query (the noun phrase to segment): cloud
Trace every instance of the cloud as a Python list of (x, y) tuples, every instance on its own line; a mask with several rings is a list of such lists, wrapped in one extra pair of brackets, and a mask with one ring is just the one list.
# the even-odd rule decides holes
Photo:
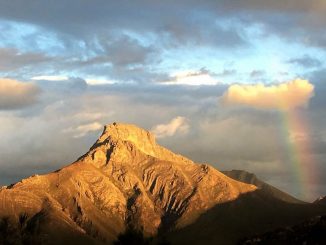
[(214, 75), (223, 77), (235, 75), (237, 72), (235, 69), (225, 69), (221, 72)]
[(84, 80), (88, 83), (86, 84), (92, 85), (96, 85), (111, 84), (117, 83), (117, 81), (105, 79), (104, 77), (103, 79), (97, 78), (88, 78)]
[(203, 68), (198, 71), (194, 71), (190, 70), (176, 72), (172, 74), (170, 80), (162, 82), (169, 85), (190, 85), (194, 86), (203, 85), (216, 85), (219, 81), (213, 77), (211, 73), (204, 68)]
[(37, 99), (37, 95), (39, 94), (40, 90), (38, 86), (32, 83), (22, 82), (14, 80), (0, 78), (0, 110), (4, 110), (17, 109), (29, 106), (35, 103)]
[[(25, 12), (21, 10), (22, 1), (14, 0), (10, 4), (0, 7), (0, 27), (3, 31), (0, 35), (0, 44), (6, 48), (15, 48), (11, 53), (13, 62), (8, 62), (0, 57), (0, 67), (7, 75), (22, 78), (49, 75), (56, 71), (72, 76), (101, 76), (108, 80), (130, 81), (143, 82), (162, 81), (162, 73), (170, 73), (170, 68), (167, 72), (164, 66), (176, 67), (170, 63), (174, 61), (179, 62), (173, 57), (178, 53), (180, 47), (212, 47), (216, 50), (223, 50), (228, 47), (239, 47), (247, 43), (247, 39), (241, 34), (242, 30), (241, 26), (225, 23), (216, 19), (219, 15), (204, 9), (202, 14), (197, 8), (183, 2), (176, 4), (154, 4), (147, 0), (136, 3), (118, 4), (101, 0), (102, 4), (91, 4), (73, 0), (62, 9), (62, 0), (47, 4), (40, 3), (36, 8), (26, 6)], [(143, 9), (144, 15), (139, 19), (139, 9)], [(47, 14), (40, 16), (38, 14), (40, 8)], [(17, 74), (16, 68), (24, 68)], [(187, 13), (186, 15), (180, 15), (180, 11)], [(181, 55), (180, 60), (187, 55)]]
[(250, 77), (253, 78), (257, 78), (258, 77), (259, 78), (263, 76), (264, 74), (265, 76), (265, 71), (259, 70), (253, 70), (252, 72), (251, 70)]
[[(2, 57), (11, 56), (0, 60), (0, 68), (6, 73), (1, 76), (14, 76), (19, 79), (50, 74), (58, 70), (69, 76), (93, 77), (100, 76), (105, 80), (141, 82), (164, 81), (167, 77), (162, 78), (160, 73), (169, 73), (179, 65), (184, 69), (196, 69), (207, 65), (216, 72), (222, 68), (217, 60), (237, 61), (235, 65), (239, 76), (244, 72), (238, 67), (246, 67), (248, 62), (243, 60), (247, 55), (261, 53), (255, 47), (257, 42), (266, 44), (264, 51), (268, 55), (268, 50), (276, 48), (288, 51), (287, 48), (271, 46), (273, 36), (287, 37), (297, 44), (309, 45), (309, 39), (317, 40), (321, 38), (324, 23), (320, 23), (320, 27), (310, 28), (310, 15), (314, 16), (314, 11), (322, 9), (322, 2), (286, 1), (286, 3), (270, 3), (253, 0), (245, 1), (204, 1), (187, 3), (185, 1), (157, 4), (142, 0), (136, 3), (120, 4), (104, 2), (96, 5), (73, 0), (62, 9), (61, 0), (51, 3), (42, 3), (35, 7), (27, 6), (22, 11), (21, 0), (13, 0), (10, 4), (0, 7), (0, 14), (3, 18), (0, 22), (1, 47), (5, 47), (5, 53)], [(200, 79), (206, 84), (214, 84), (215, 80), (204, 74)], [(178, 84), (196, 84), (196, 81), (184, 78), (174, 82)], [(144, 14), (139, 18), (127, 19), (138, 16), (138, 9), (143, 9)], [(42, 8), (47, 14), (42, 16), (35, 14)], [(231, 79), (241, 82), (241, 80), (226, 72), (223, 76), (231, 75)], [(293, 55), (290, 45), (288, 58)], [(247, 69), (266, 69), (261, 67), (251, 67)], [(236, 46), (241, 53), (233, 52)], [(224, 66), (231, 71), (232, 67)], [(291, 66), (291, 70), (298, 67)]]
[(288, 60), (288, 63), (298, 65), (305, 68), (311, 68), (318, 67), (322, 65), (321, 61), (315, 58), (313, 58), (307, 55), (304, 55), (304, 56)]
[(244, 105), (258, 108), (273, 109), (283, 109), (287, 110), (292, 108), (306, 106), (311, 98), (314, 94), (314, 85), (306, 80), (297, 79), (286, 83), (283, 83), (276, 85), (267, 86), (263, 84), (247, 85), (231, 85), (221, 98), (223, 103), (229, 105)]
[(62, 131), (65, 133), (72, 133), (74, 138), (80, 138), (85, 136), (89, 133), (91, 132), (98, 131), (101, 129), (103, 129), (103, 125), (101, 123), (97, 122), (93, 122), (93, 123), (86, 124), (78, 126), (74, 128), (69, 128)]
[(146, 64), (154, 58), (153, 54), (155, 53), (155, 49), (149, 46), (145, 46), (136, 39), (124, 34), (120, 36), (106, 35), (102, 34), (97, 36), (97, 41), (99, 48), (92, 51), (95, 52), (95, 56), (92, 56), (89, 58), (80, 62), (81, 66), (98, 65), (102, 64), (105, 65), (112, 65), (114, 68), (119, 69), (135, 66), (142, 66)]
[(101, 46), (105, 50), (108, 60), (113, 64), (117, 66), (124, 66), (136, 64), (140, 64), (145, 63), (154, 50), (150, 47), (146, 47), (141, 45), (138, 41), (126, 35), (125, 35), (112, 42), (108, 42), (107, 38), (103, 38), (104, 40), (100, 39)]
[(19, 52), (19, 50), (11, 48), (0, 48), (0, 71), (4, 71), (15, 70), (24, 67), (36, 65), (52, 60), (53, 59), (44, 55), (44, 54), (32, 52), (23, 53)]
[(38, 86), (45, 90), (58, 93), (67, 92), (71, 94), (78, 94), (82, 93), (86, 91), (88, 87), (88, 83), (83, 79), (78, 77), (74, 77), (54, 76), (42, 76), (38, 77), (37, 76), (35, 80), (35, 77), (32, 78)]
[(157, 138), (162, 138), (175, 135), (175, 134), (179, 132), (179, 133), (186, 134), (189, 130), (189, 125), (186, 118), (178, 116), (170, 121), (169, 123), (165, 124), (159, 124), (152, 128), (152, 132), (156, 135)]
[[(26, 6), (23, 12), (20, 6), (25, 2), (21, 0), (14, 0), (9, 4), (3, 5), (0, 9), (0, 15), (5, 19), (9, 19), (23, 21), (29, 23), (36, 23), (47, 29), (55, 30), (60, 33), (66, 33), (77, 36), (89, 35), (89, 29), (94, 33), (102, 33), (108, 30), (126, 30), (130, 32), (134, 30), (138, 31), (143, 36), (149, 33), (152, 34), (156, 32), (167, 33), (167, 36), (182, 44), (190, 41), (201, 44), (206, 43), (213, 43), (224, 46), (233, 46), (245, 42), (234, 28), (227, 28), (212, 19), (212, 14), (204, 14), (196, 15), (197, 12), (201, 10), (212, 12), (212, 7), (207, 5), (211, 5), (210, 0), (202, 3), (181, 1), (177, 3), (170, 1), (158, 4), (147, 0), (136, 1), (138, 3), (116, 3), (100, 0), (98, 4), (91, 4), (73, 0), (66, 4), (63, 10), (61, 6), (65, 1), (59, 0), (55, 2), (46, 4), (41, 3), (36, 7)], [(41, 16), (36, 14), (41, 9), (47, 14)], [(223, 8), (224, 3), (219, 6), (213, 10)], [(143, 14), (139, 17), (139, 9), (142, 9)], [(186, 15), (180, 13), (180, 11), (187, 13)]]
[(53, 81), (65, 81), (69, 79), (67, 76), (53, 75), (42, 75), (40, 76), (35, 76), (30, 79), (38, 81), (40, 80)]

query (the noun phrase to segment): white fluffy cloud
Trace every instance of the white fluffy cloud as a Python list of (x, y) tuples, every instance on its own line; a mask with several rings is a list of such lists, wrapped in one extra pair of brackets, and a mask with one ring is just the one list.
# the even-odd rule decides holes
[(186, 134), (189, 130), (189, 125), (187, 119), (184, 117), (182, 117), (178, 116), (170, 121), (169, 123), (165, 124), (159, 124), (152, 128), (152, 132), (156, 135), (157, 138), (162, 138), (175, 135), (175, 134), (179, 132), (179, 133)]
[(15, 109), (25, 107), (30, 105), (36, 102), (37, 96), (39, 94), (40, 90), (36, 85), (32, 83), (22, 82), (14, 80), (8, 79), (1, 79), (0, 77), (0, 109), (4, 110)]
[(229, 105), (245, 105), (259, 108), (276, 109), (283, 109), (287, 110), (292, 108), (306, 106), (310, 99), (313, 95), (314, 90), (314, 86), (310, 82), (306, 80), (297, 79), (292, 81), (271, 86), (267, 86), (263, 84), (247, 85), (231, 85), (222, 97), (222, 102)]

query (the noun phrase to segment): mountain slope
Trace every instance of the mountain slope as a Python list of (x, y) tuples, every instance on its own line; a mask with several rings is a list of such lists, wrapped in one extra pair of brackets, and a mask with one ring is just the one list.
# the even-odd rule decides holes
[(53, 173), (40, 176), (36, 175), (8, 187), (0, 188), (0, 231), (2, 240), (12, 240), (18, 244), (22, 243), (61, 244), (59, 243), (93, 244), (110, 243), (117, 239), (118, 235), (129, 229), (139, 230), (146, 236), (155, 236), (159, 231), (164, 233), (172, 229), (179, 229), (194, 222), (202, 213), (218, 204), (233, 201), (242, 194), (255, 191), (255, 186), (235, 181), (208, 165), (203, 164), (199, 165), (156, 144), (154, 138), (149, 132), (132, 125), (115, 123), (105, 127), (102, 135), (86, 154), (72, 164)]
[(268, 195), (261, 190), (253, 191), (242, 195), (234, 201), (219, 204), (210, 209), (199, 217), (195, 222), (181, 229), (174, 231), (168, 235), (168, 240), (173, 244), (237, 244), (246, 237), (251, 237), (257, 234), (262, 234), (269, 231), (272, 231), (278, 228), (286, 227), (295, 225), (311, 217), (322, 214), (326, 214), (326, 208), (320, 205), (291, 203), (285, 202)]
[(326, 196), (322, 196), (320, 197), (316, 200), (314, 202), (315, 204), (326, 205)]
[(309, 244), (326, 244), (326, 215), (322, 216), (317, 216), (291, 227), (280, 228), (276, 230), (268, 232), (264, 234), (258, 235), (253, 236), (255, 237), (248, 238), (241, 241), (241, 244), (247, 244), (245, 245), (254, 244), (267, 244), (271, 245), (276, 244), (282, 245)]
[(255, 185), (256, 186), (263, 192), (267, 195), (272, 196), (277, 199), (287, 202), (292, 203), (304, 203), (303, 201), (299, 200), (292, 196), (264, 182), (258, 178), (255, 174), (242, 170), (232, 170), (230, 171), (222, 171), (222, 173), (233, 179), (246, 183)]

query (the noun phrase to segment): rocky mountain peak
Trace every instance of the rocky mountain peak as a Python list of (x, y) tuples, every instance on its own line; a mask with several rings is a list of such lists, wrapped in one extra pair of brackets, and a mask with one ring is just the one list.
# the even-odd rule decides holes
[(137, 166), (151, 158), (172, 162), (193, 163), (192, 161), (180, 155), (174, 153), (156, 143), (154, 135), (148, 131), (131, 124), (119, 123), (114, 122), (105, 126), (102, 134), (89, 151), (79, 160), (83, 160), (85, 162), (92, 162), (95, 166), (100, 167), (106, 166), (110, 163), (117, 163), (127, 165)]
[(143, 152), (148, 155), (155, 156), (155, 146), (156, 148), (155, 136), (150, 132), (131, 124), (119, 123), (114, 122), (114, 123), (106, 125), (102, 134), (97, 142), (98, 143), (102, 143), (108, 141), (112, 143), (119, 141), (130, 142), (136, 147)]

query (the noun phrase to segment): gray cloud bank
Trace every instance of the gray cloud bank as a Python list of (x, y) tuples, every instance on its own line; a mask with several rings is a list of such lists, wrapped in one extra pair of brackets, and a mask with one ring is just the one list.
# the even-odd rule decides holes
[[(64, 1), (37, 2), (26, 5), (23, 0), (0, 1), (1, 39), (5, 46), (0, 48), (0, 72), (6, 76), (27, 79), (40, 74), (40, 70), (51, 75), (57, 71), (82, 76), (102, 76), (109, 79), (130, 82), (155, 82), (167, 80), (170, 74), (164, 68), (164, 59), (179, 49), (196, 49), (200, 47), (214, 50), (234, 52), (242, 55), (244, 51), (249, 53), (255, 39), (262, 40), (267, 37), (275, 38), (323, 50), (326, 42), (323, 30), (326, 23), (324, 12), (326, 8), (324, 0), (306, 1), (268, 1), (250, 0), (238, 1), (234, 0), (204, 1), (167, 1), (161, 2), (144, 0), (135, 2), (131, 1), (106, 1), (100, 0), (89, 2), (74, 0), (68, 2)], [(315, 57), (301, 56), (303, 57), (287, 57), (290, 63), (312, 68), (322, 65)], [(22, 30), (17, 37), (17, 27)]]

